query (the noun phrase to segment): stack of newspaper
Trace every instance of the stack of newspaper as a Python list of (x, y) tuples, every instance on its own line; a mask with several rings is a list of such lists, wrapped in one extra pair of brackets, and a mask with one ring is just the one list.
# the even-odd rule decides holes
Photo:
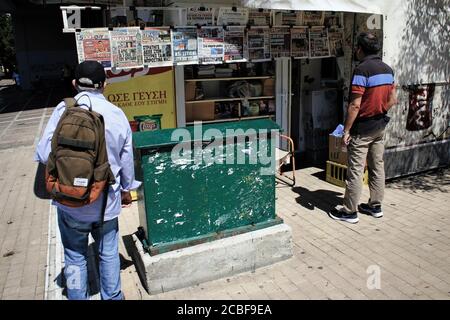
[(201, 64), (198, 68), (198, 77), (200, 78), (204, 78), (213, 77), (215, 73), (215, 66), (213, 65), (207, 65), (203, 66)]
[(232, 77), (233, 73), (233, 69), (228, 67), (227, 68), (223, 67), (217, 67), (215, 71), (215, 76), (219, 78), (228, 77)]

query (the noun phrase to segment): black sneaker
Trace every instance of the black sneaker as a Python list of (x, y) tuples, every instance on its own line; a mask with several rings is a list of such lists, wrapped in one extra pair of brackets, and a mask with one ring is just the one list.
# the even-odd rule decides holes
[(381, 205), (371, 207), (368, 203), (363, 203), (358, 206), (359, 213), (360, 212), (365, 214), (369, 214), (376, 218), (380, 218), (383, 217), (383, 213), (382, 210)]
[(342, 221), (348, 222), (353, 224), (359, 222), (359, 219), (356, 212), (352, 213), (348, 213), (342, 210), (343, 209), (339, 210), (335, 208), (331, 210), (331, 211), (329, 214), (332, 219)]

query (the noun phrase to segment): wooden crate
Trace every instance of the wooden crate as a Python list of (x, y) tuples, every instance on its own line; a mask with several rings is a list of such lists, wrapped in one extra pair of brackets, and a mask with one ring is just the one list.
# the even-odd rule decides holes
[[(335, 185), (346, 188), (346, 186), (347, 166), (345, 165), (330, 161), (327, 161), (326, 174), (326, 181)], [(368, 185), (368, 170), (366, 166), (363, 177), (363, 184)]]

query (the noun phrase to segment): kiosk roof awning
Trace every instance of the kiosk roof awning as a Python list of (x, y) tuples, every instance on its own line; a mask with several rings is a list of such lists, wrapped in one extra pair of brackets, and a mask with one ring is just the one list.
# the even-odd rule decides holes
[(271, 9), (286, 10), (323, 11), (352, 12), (379, 14), (383, 14), (384, 0), (379, 1), (363, 0), (274, 0), (243, 0), (242, 4), (248, 7)]

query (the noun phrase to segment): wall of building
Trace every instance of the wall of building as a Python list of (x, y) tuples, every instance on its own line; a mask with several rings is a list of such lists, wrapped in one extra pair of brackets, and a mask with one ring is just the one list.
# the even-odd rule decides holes
[[(435, 0), (408, 0), (393, 3), (384, 20), (386, 39), (386, 43), (384, 55), (384, 60), (393, 67), (398, 88), (398, 94), (399, 104), (388, 113), (392, 118), (386, 138), (388, 147), (408, 146), (421, 144), (443, 139), (450, 139), (450, 132), (449, 128), (450, 122), (450, 61), (449, 57), (450, 45), (448, 38), (448, 22), (450, 18), (450, 0), (439, 1)], [(432, 121), (430, 127), (420, 130), (411, 131), (406, 129), (409, 107), (409, 95), (408, 86), (422, 83), (436, 84), (433, 98), (431, 102)]]

